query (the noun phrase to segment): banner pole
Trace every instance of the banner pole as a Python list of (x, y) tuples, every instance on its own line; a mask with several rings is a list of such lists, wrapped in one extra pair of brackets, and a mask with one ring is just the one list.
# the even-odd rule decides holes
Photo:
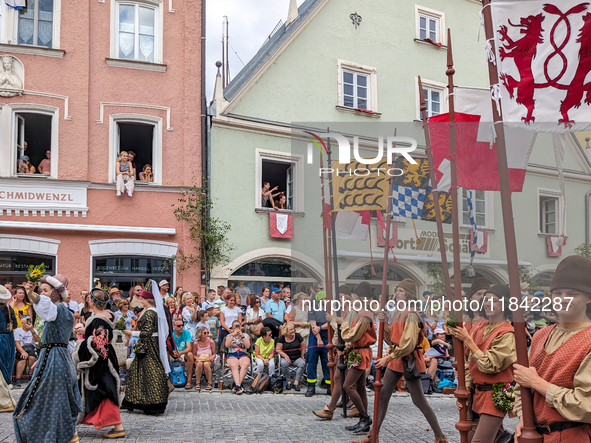
[[(497, 136), (495, 141), (496, 145), (503, 222), (511, 298), (518, 300), (517, 308), (513, 313), (514, 330), (517, 356), (517, 363), (528, 368), (527, 339), (525, 329), (524, 313), (521, 304), (521, 296), (517, 249), (511, 195), (504, 127), (501, 116), (496, 104), (491, 95), (491, 104), (493, 111), (493, 117), (494, 125)], [(522, 414), (524, 425), (519, 443), (543, 443), (543, 437), (536, 431), (533, 407), (532, 389), (521, 387)], [(491, 6), (491, 0), (482, 0), (486, 40), (491, 42), (493, 50), (495, 50), (494, 30), (492, 21)], [(491, 89), (499, 83), (498, 71), (496, 63), (489, 60), (488, 64)]]

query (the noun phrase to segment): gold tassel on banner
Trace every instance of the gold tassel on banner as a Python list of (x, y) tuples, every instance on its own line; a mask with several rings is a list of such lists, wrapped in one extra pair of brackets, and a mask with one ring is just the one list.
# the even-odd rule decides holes
[(416, 242), (417, 245), (423, 243), (423, 241), (419, 238), (415, 222), (415, 219), (412, 219), (413, 227), (415, 232)]

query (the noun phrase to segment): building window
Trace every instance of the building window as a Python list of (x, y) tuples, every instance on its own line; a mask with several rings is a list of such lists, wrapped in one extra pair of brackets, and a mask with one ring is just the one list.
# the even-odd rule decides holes
[(291, 210), (295, 210), (294, 199), (295, 188), (294, 186), (295, 170), (296, 166), (295, 162), (273, 159), (261, 158), (262, 181), (261, 188), (268, 182), (271, 190), (274, 189), (265, 204), (261, 192), (261, 207), (278, 208), (283, 199), (281, 198), (285, 197), (285, 209)]
[(51, 115), (31, 112), (15, 112), (16, 131), (15, 138), (15, 157), (16, 161), (15, 170), (17, 174), (22, 175), (39, 174), (48, 176), (51, 175), (51, 163), (53, 147), (53, 120), (55, 117)]
[(139, 173), (145, 171), (149, 174), (150, 170), (153, 175), (154, 143), (155, 125), (151, 124), (131, 122), (117, 122), (118, 139), (119, 143), (117, 154), (118, 159), (121, 151), (133, 152), (134, 156), (134, 161), (136, 172), (136, 180), (140, 179)]
[(439, 42), (438, 30), (439, 26), (439, 18), (434, 17), (423, 14), (419, 14), (419, 39), (424, 40), (429, 39), (434, 42)]
[(19, 44), (42, 46), (52, 48), (53, 42), (53, 25), (54, 7), (53, 0), (28, 0), (26, 8), (19, 10), (18, 25), (18, 40)]
[[(304, 170), (303, 161), (303, 156), (294, 154), (273, 151), (261, 150), (257, 149), (256, 154), (256, 175), (255, 208), (262, 208), (266, 209), (279, 208), (282, 198), (285, 197), (285, 209), (294, 211), (303, 212), (304, 204), (303, 198), (304, 182), (303, 174)], [(271, 195), (264, 199), (262, 195), (263, 186), (268, 182), (269, 183), (268, 190), (273, 190)]]
[(341, 60), (338, 60), (338, 85), (339, 105), (340, 107), (376, 113), (378, 112), (377, 101), (377, 72), (375, 68)]
[(539, 216), (540, 224), (540, 232), (543, 234), (557, 234), (560, 232), (559, 217), (560, 198), (558, 196), (544, 195), (539, 195), (539, 208), (540, 212)]
[(427, 109), (427, 118), (437, 115), (441, 113), (443, 96), (443, 90), (429, 87), (425, 87), (427, 88), (423, 88), (423, 92)]
[(55, 274), (55, 264), (56, 258), (51, 256), (17, 253), (6, 251), (0, 252), (0, 284), (13, 283), (13, 287), (20, 285), (25, 281), (29, 266), (38, 266), (43, 263), (47, 272), (51, 275)]
[(116, 33), (116, 58), (153, 62), (157, 62), (158, 44), (157, 7), (146, 4), (132, 3), (117, 3), (117, 10)]
[(369, 95), (370, 84), (369, 79), (369, 75), (346, 70), (343, 70), (343, 106), (356, 109), (368, 110), (371, 109)]
[(442, 12), (416, 5), (415, 4), (416, 27), (416, 39), (436, 44), (439, 46), (445, 44), (445, 14)]
[[(478, 228), (487, 227), (487, 191), (477, 190), (472, 192), (475, 197), (472, 203), (474, 205), (475, 213), (475, 220)], [(471, 227), (470, 214), (467, 197), (468, 197), (468, 192), (466, 189), (462, 189), (462, 224)]]
[[(109, 169), (112, 183), (116, 181), (116, 163), (122, 151), (133, 152), (136, 172), (136, 185), (149, 183), (162, 184), (162, 119), (155, 117), (137, 114), (115, 114), (110, 116), (110, 126), (111, 136)], [(152, 180), (141, 180), (145, 177), (139, 175), (143, 172), (148, 173), (148, 168), (152, 171)]]

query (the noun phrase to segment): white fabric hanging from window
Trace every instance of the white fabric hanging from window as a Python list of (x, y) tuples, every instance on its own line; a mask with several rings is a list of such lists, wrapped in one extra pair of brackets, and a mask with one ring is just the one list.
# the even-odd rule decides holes
[(6, 5), (15, 9), (22, 9), (27, 7), (27, 0), (5, 0)]

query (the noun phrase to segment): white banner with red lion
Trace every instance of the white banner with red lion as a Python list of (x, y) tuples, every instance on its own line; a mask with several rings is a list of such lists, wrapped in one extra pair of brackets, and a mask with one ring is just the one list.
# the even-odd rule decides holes
[(493, 0), (491, 4), (496, 53), (499, 75), (499, 85), (493, 89), (493, 97), (501, 97), (503, 122), (517, 124), (539, 132), (563, 132), (591, 130), (591, 3), (578, 0)]

